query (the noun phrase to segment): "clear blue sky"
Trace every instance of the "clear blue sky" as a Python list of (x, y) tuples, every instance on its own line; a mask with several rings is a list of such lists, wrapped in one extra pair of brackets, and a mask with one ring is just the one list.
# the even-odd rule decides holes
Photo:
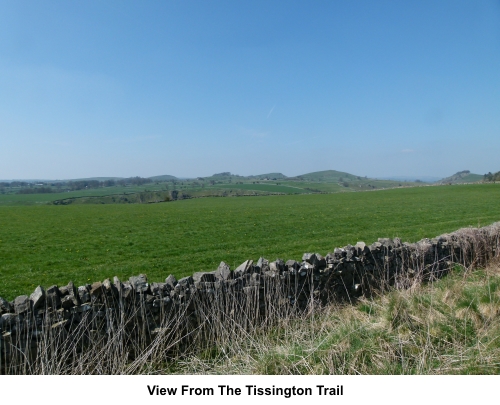
[(445, 176), (467, 169), (480, 174), (500, 170), (500, 1), (254, 1), (0, 1), (0, 179), (39, 178), (76, 178), (96, 176), (149, 176), (167, 174), (183, 177), (206, 176), (223, 170), (243, 175), (280, 171), (289, 176), (320, 170), (332, 169), (376, 177), (392, 175)]

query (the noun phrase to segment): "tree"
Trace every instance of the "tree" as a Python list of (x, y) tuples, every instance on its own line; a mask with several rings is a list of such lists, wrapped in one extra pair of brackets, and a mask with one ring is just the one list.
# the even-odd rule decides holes
[(499, 171), (495, 173), (494, 174), (490, 172), (484, 175), (484, 181), (500, 181), (500, 171)]

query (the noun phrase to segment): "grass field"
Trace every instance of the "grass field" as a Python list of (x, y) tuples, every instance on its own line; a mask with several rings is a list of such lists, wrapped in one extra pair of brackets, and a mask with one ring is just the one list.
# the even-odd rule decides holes
[(123, 279), (141, 273), (146, 273), (151, 281), (161, 281), (170, 273), (179, 277), (200, 270), (214, 270), (222, 259), (234, 267), (249, 258), (256, 260), (260, 255), (268, 258), (299, 259), (305, 251), (315, 251), (325, 254), (337, 247), (362, 240), (370, 244), (379, 237), (400, 237), (406, 241), (414, 241), (467, 226), (485, 225), (500, 220), (500, 184), (490, 184), (397, 189), (372, 192), (235, 198), (206, 198), (156, 204), (40, 206), (0, 206), (0, 296), (10, 300), (17, 295), (29, 293), (38, 285), (66, 284), (71, 280), (80, 285), (116, 275)]
[(219, 188), (232, 189), (237, 189), (248, 190), (263, 191), (271, 193), (296, 194), (307, 193), (308, 191), (306, 189), (297, 187), (283, 185), (269, 184), (253, 184), (245, 183), (243, 184), (233, 184), (235, 185), (228, 184), (220, 185)]
[(99, 197), (104, 196), (137, 193), (147, 190), (165, 190), (165, 184), (148, 184), (141, 186), (116, 186), (66, 192), (39, 194), (18, 194), (12, 193), (4, 194), (0, 194), (0, 206), (27, 205), (45, 205), (53, 201), (71, 198), (90, 197)]

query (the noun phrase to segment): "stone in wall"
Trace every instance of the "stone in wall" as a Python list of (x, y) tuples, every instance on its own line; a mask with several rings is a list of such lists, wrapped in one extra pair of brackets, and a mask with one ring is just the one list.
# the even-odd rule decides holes
[(216, 279), (221, 280), (227, 280), (231, 278), (233, 278), (233, 274), (230, 269), (230, 266), (225, 263), (226, 262), (221, 262), (214, 274)]
[(6, 300), (0, 297), (0, 315), (5, 314), (3, 313), (8, 313), (12, 312), (12, 308), (9, 302)]
[(45, 291), (41, 286), (37, 286), (35, 290), (30, 296), (30, 299), (32, 303), (33, 307), (33, 309), (37, 309), (42, 308), (45, 304)]

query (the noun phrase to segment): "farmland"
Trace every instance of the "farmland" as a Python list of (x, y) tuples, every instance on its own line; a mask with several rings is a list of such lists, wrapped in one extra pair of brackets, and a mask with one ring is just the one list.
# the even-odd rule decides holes
[(58, 192), (42, 194), (24, 194), (8, 193), (0, 195), (0, 206), (25, 205), (41, 205), (52, 204), (54, 201), (71, 198), (100, 197), (115, 195), (133, 194), (143, 192), (146, 190), (160, 190), (165, 189), (163, 184), (159, 185), (140, 186), (118, 186), (94, 189), (82, 190), (67, 192)]
[(235, 185), (225, 184), (218, 187), (229, 189), (235, 189), (248, 190), (263, 191), (271, 193), (281, 193), (286, 194), (307, 193), (306, 189), (300, 187), (288, 185), (274, 184), (239, 184)]
[(269, 258), (299, 259), (304, 251), (315, 251), (325, 254), (333, 248), (362, 240), (370, 244), (379, 237), (399, 237), (406, 241), (414, 241), (467, 226), (485, 225), (500, 219), (500, 185), (492, 184), (395, 189), (372, 192), (229, 198), (205, 198), (156, 204), (40, 206), (22, 206), (0, 207), (0, 268), (1, 276), (0, 296), (10, 299), (17, 295), (31, 292), (36, 285), (66, 284), (70, 279), (79, 285), (117, 275), (123, 279), (143, 272), (153, 281), (163, 280), (170, 272), (178, 277), (200, 270), (213, 270), (222, 260), (234, 267), (248, 258), (257, 259), (261, 256)]
[[(255, 176), (240, 176), (226, 172), (204, 178), (188, 179), (178, 179), (170, 175), (156, 176), (146, 179), (134, 178), (113, 180), (105, 178), (71, 180), (67, 182), (55, 181), (46, 181), (41, 184), (31, 183), (12, 185), (6, 182), (0, 184), (0, 206), (24, 205), (71, 204), (93, 204), (146, 203), (170, 200), (207, 197), (246, 196), (286, 194), (303, 194), (348, 192), (421, 185), (421, 183), (371, 179), (333, 170), (310, 173), (295, 177), (287, 177), (280, 173), (272, 173)], [(78, 189), (71, 188), (80, 182)], [(112, 180), (111, 185), (107, 184), (106, 179)]]

